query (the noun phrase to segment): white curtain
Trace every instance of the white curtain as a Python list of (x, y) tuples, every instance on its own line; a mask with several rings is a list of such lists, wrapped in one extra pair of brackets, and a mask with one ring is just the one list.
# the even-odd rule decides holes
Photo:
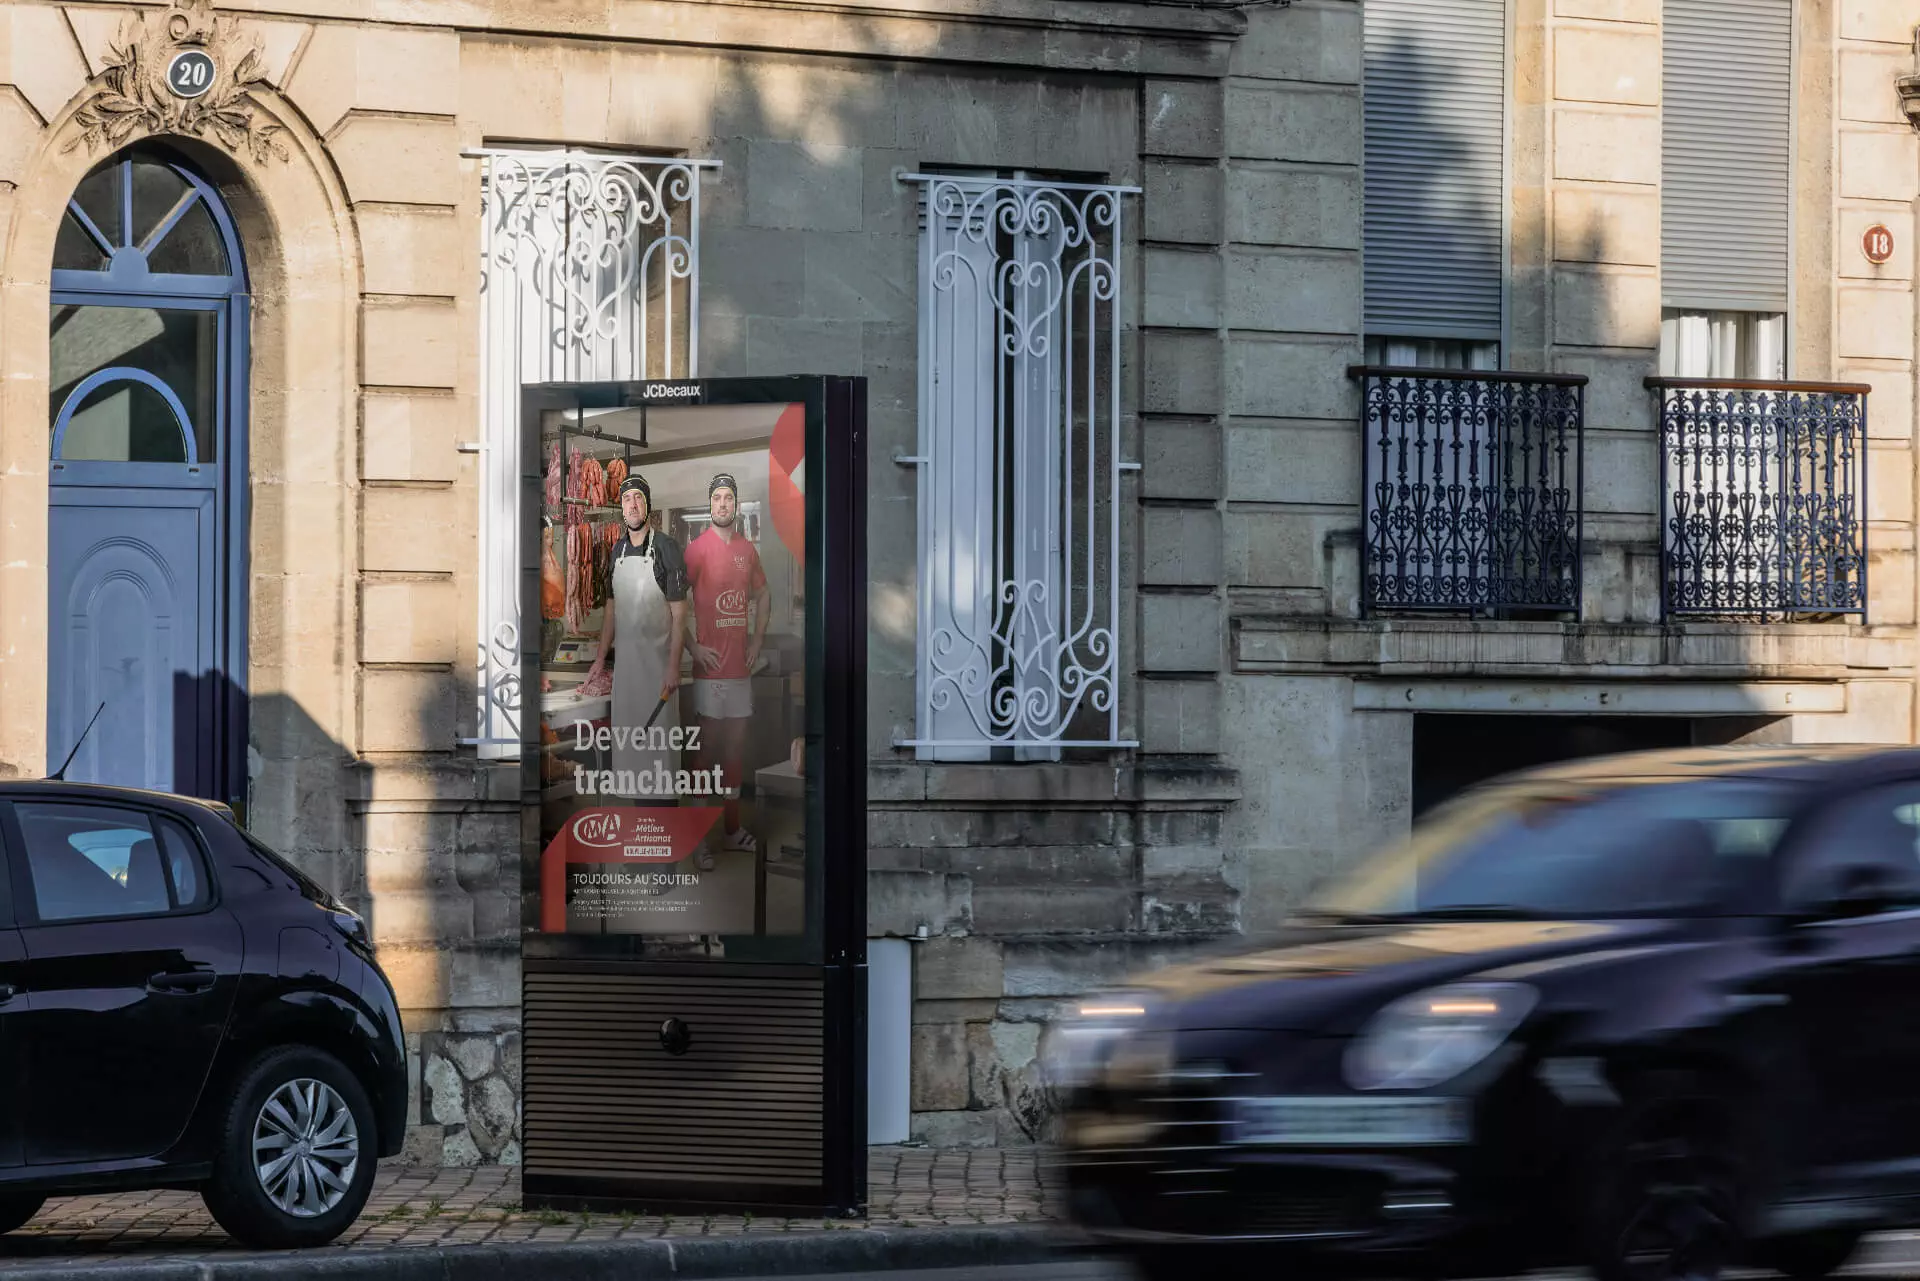
[(1704, 312), (1668, 311), (1662, 320), (1660, 372), (1663, 377), (1779, 381), (1785, 378), (1785, 315), (1747, 312)]
[(1366, 364), (1456, 370), (1497, 370), (1500, 365), (1499, 343), (1454, 339), (1370, 337), (1366, 340), (1365, 360)]
[[(1704, 415), (1668, 445), (1684, 473), (1678, 484), (1690, 492), (1693, 512), (1700, 512), (1702, 503), (1717, 495), (1730, 522), (1742, 523), (1741, 512), (1778, 513), (1780, 480), (1770, 418), (1751, 407), (1769, 400), (1746, 393), (1729, 393), (1728, 406), (1745, 406), (1744, 412)], [(1778, 314), (1722, 311), (1708, 312), (1668, 311), (1663, 318), (1659, 369), (1662, 376), (1684, 379), (1726, 379), (1773, 382), (1785, 380), (1785, 316)], [(1777, 567), (1764, 558), (1728, 564), (1721, 573), (1729, 593), (1758, 592)], [(1675, 518), (1674, 495), (1663, 497), (1663, 525), (1670, 528)]]

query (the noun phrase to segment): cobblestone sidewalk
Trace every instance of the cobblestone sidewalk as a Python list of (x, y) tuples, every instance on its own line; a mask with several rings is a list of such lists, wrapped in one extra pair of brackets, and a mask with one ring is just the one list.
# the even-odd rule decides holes
[[(1051, 1218), (1044, 1156), (1036, 1149), (944, 1150), (896, 1147), (869, 1150), (869, 1218), (857, 1221), (719, 1216), (675, 1217), (523, 1211), (517, 1168), (411, 1169), (391, 1164), (382, 1167), (366, 1211), (335, 1247), (606, 1241), (628, 1238), (712, 1236), (873, 1228), (964, 1226), (1041, 1222)], [(180, 1192), (153, 1192), (53, 1199), (29, 1225), (0, 1239), (0, 1275), (11, 1261), (45, 1262), (103, 1255), (202, 1258), (237, 1249), (207, 1215), (197, 1194)]]

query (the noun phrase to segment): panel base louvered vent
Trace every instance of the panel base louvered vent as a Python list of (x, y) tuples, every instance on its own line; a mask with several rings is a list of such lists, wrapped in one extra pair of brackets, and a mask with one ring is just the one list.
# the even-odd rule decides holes
[[(529, 967), (524, 980), (523, 1190), (533, 1204), (543, 1200), (644, 1202), (651, 1205), (764, 1203), (821, 1204), (824, 1193), (825, 990), (819, 975), (582, 972)], [(684, 1046), (660, 1033), (668, 1020), (678, 1020), (687, 1034)]]

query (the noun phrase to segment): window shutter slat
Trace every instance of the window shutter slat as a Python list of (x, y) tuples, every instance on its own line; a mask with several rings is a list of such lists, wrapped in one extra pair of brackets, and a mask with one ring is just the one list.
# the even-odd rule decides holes
[(1665, 0), (1663, 36), (1662, 281), (1663, 305), (1674, 309), (1784, 312), (1788, 303), (1792, 0)]
[(1499, 341), (1501, 335), (1504, 232), (1504, 129), (1507, 50), (1505, 0), (1367, 0), (1365, 8), (1365, 325), (1369, 334)]

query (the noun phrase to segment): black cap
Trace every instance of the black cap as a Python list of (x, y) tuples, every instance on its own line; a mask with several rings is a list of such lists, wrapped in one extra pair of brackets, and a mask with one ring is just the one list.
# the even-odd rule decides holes
[(639, 491), (646, 499), (651, 508), (651, 494), (650, 487), (643, 477), (636, 472), (628, 475), (621, 483), (617, 497), (622, 500), (628, 491)]
[(723, 487), (731, 489), (738, 498), (738, 486), (733, 476), (726, 473), (716, 474), (711, 480), (708, 491), (710, 499), (716, 490)]

